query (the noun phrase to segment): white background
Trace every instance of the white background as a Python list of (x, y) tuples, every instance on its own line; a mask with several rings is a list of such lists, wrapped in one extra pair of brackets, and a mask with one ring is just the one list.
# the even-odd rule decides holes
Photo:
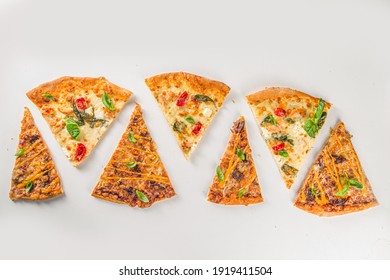
[[(385, 0), (357, 1), (178, 1), (42, 1), (8, 1), (0, 1), (0, 106), (1, 110), (0, 161), (0, 258), (5, 259), (343, 259), (390, 259), (390, 175), (389, 171), (390, 85), (390, 2)], [(68, 162), (38, 110), (24, 94), (41, 83), (63, 76), (104, 76), (113, 82), (136, 93), (82, 168), (76, 169)], [(260, 135), (244, 96), (262, 89), (267, 86), (287, 86), (321, 97), (334, 104), (329, 117), (291, 190), (286, 189), (270, 153)], [(353, 136), (353, 142), (381, 206), (366, 211), (334, 218), (321, 218), (297, 209), (292, 205), (297, 192), (312, 162), (328, 135), (329, 129), (342, 119)], [(135, 209), (93, 198), (90, 194), (125, 129), (136, 100), (142, 105), (147, 123), (178, 195), (172, 199), (161, 202), (148, 209)], [(189, 162), (185, 160), (159, 107), (144, 83), (144, 78), (169, 71), (186, 71), (225, 82), (233, 89)], [(65, 196), (46, 202), (13, 202), (7, 197), (24, 105), (29, 107), (51, 151), (62, 178)], [(230, 126), (241, 114), (246, 116), (250, 140), (265, 202), (251, 207), (224, 207), (207, 202), (206, 197), (215, 169), (230, 137)]]

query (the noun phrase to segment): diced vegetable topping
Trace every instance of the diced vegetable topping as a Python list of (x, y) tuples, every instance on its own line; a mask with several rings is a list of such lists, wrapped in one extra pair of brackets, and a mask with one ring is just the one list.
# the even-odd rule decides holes
[(51, 94), (45, 93), (41, 95), (43, 96), (41, 97), (43, 97), (52, 101), (56, 100), (55, 99)]
[(76, 100), (76, 104), (78, 109), (83, 110), (87, 109), (88, 107), (87, 100), (86, 102), (85, 98), (81, 97), (77, 99)]
[(128, 138), (132, 143), (136, 143), (137, 141), (131, 132), (128, 133)]
[(272, 147), (273, 150), (277, 152), (278, 152), (284, 149), (285, 147), (285, 143), (283, 142), (279, 144)]
[(81, 143), (77, 143), (75, 159), (78, 161), (81, 161), (84, 157), (86, 153), (87, 150), (85, 145)]
[(183, 93), (181, 93), (176, 102), (176, 105), (180, 107), (184, 106), (187, 102), (189, 94), (188, 96), (188, 94), (185, 90)]
[(286, 116), (286, 111), (284, 109), (280, 108), (276, 108), (274, 111), (274, 114), (277, 116), (282, 117)]
[(192, 132), (193, 134), (198, 135), (201, 130), (203, 125), (202, 124), (201, 122), (197, 122), (194, 126)]

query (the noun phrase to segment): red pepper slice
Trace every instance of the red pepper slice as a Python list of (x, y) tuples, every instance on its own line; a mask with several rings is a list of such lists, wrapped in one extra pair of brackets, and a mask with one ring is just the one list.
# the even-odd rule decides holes
[(286, 111), (284, 109), (280, 108), (276, 108), (274, 111), (274, 114), (277, 116), (282, 117), (286, 116)]
[(81, 161), (84, 157), (87, 151), (86, 146), (84, 144), (80, 143), (78, 143), (76, 149), (76, 154), (75, 158), (77, 161)]
[(184, 106), (186, 103), (188, 99), (188, 94), (185, 90), (183, 93), (181, 93), (177, 100), (176, 105), (180, 107)]
[(201, 122), (197, 122), (194, 126), (193, 131), (192, 129), (192, 133), (195, 133), (193, 134), (198, 135), (203, 126)]
[(285, 147), (285, 143), (283, 142), (279, 144), (272, 147), (273, 150), (277, 152), (284, 149)]
[(76, 100), (76, 104), (78, 108), (79, 109), (84, 110), (88, 108), (88, 105), (86, 100), (84, 99), (86, 98), (81, 97), (77, 99)]

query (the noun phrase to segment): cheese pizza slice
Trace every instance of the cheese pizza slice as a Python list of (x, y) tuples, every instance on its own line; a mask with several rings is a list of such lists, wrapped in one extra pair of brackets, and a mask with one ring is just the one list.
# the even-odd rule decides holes
[(291, 187), (299, 171), (308, 152), (311, 148), (319, 131), (325, 122), (331, 104), (323, 100), (298, 91), (286, 88), (269, 88), (262, 91), (247, 96), (247, 101), (254, 115), (260, 129), (261, 133), (275, 160), (288, 189)]
[(216, 173), (208, 195), (208, 201), (220, 204), (231, 205), (245, 205), (259, 203), (263, 201), (261, 190), (258, 180), (257, 174), (247, 136), (245, 121), (244, 117), (240, 117), (234, 124), (231, 130), (232, 134), (225, 152), (216, 171)]
[(132, 207), (137, 206), (141, 208), (149, 207), (154, 203), (174, 196), (175, 192), (173, 188), (167, 173), (157, 151), (157, 147), (150, 134), (144, 121), (140, 105), (137, 105), (132, 115), (126, 130), (122, 137), (116, 150), (112, 156), (92, 194), (92, 196), (119, 203), (126, 204)]
[(16, 157), (15, 164), (12, 175), (11, 188), (9, 194), (10, 198), (15, 201), (20, 199), (29, 200), (44, 200), (52, 198), (62, 194), (63, 192), (61, 185), (61, 181), (51, 156), (50, 152), (41, 135), (28, 108), (25, 108), (23, 118), (21, 124), (21, 129), (17, 151), (15, 155)]
[(80, 165), (89, 155), (100, 140), (132, 94), (130, 91), (119, 87), (107, 81), (104, 77), (94, 78), (64, 77), (41, 85), (26, 94), (37, 106), (48, 123), (55, 137), (61, 146), (65, 154), (74, 166)]
[(167, 73), (148, 78), (144, 80), (156, 99), (173, 131), (179, 145), (187, 160), (189, 159), (194, 149), (200, 141), (209, 125), (216, 114), (223, 104), (225, 98), (231, 89), (228, 86), (220, 82), (211, 80), (191, 74), (180, 72), (175, 73)]
[(372, 190), (371, 185), (367, 177), (362, 168), (361, 164), (352, 144), (351, 139), (351, 135), (346, 131), (344, 123), (341, 122), (336, 125), (335, 129), (331, 131), (329, 138), (313, 164), (300, 190), (295, 202), (295, 206), (311, 213), (322, 216), (331, 216), (345, 214), (352, 212), (360, 211), (378, 205), (377, 201)]

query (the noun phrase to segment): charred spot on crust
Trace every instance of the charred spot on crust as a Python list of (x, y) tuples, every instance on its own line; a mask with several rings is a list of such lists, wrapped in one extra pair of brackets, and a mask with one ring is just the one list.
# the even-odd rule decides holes
[(237, 181), (241, 181), (243, 179), (244, 175), (244, 174), (237, 169), (233, 169), (235, 170), (232, 173), (232, 177)]
[(129, 187), (124, 189), (129, 195), (133, 195), (134, 193), (134, 188), (133, 187)]
[(343, 163), (346, 159), (346, 158), (340, 155), (338, 155), (332, 154), (333, 159), (334, 157), (334, 161), (336, 164)]
[(239, 133), (241, 132), (245, 124), (245, 123), (243, 120), (238, 123), (237, 124), (234, 129), (234, 132), (238, 134)]
[(32, 135), (28, 141), (30, 144), (33, 144), (40, 138), (39, 135), (33, 135), (33, 137)]

